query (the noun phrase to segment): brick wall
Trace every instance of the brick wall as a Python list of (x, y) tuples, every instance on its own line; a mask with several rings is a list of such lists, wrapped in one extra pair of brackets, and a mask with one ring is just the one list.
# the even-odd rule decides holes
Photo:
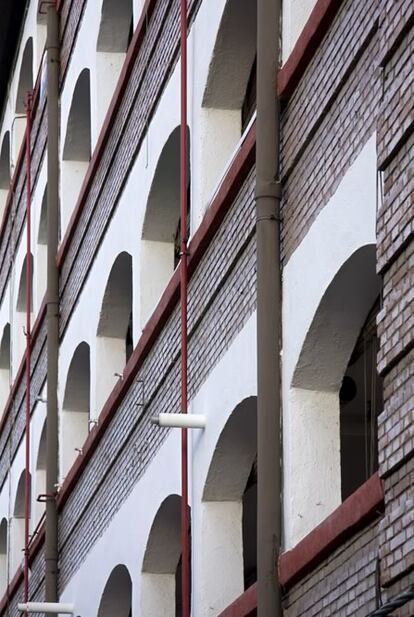
[[(414, 229), (413, 225), (414, 199), (414, 4), (408, 0), (381, 3), (381, 39), (379, 57), (382, 73), (382, 97), (378, 123), (378, 166), (381, 171), (383, 183), (383, 193), (378, 215), (378, 270), (383, 278), (383, 296), (382, 309), (378, 317), (378, 331), (380, 339), (378, 366), (384, 377), (384, 410), (379, 420), (380, 473), (384, 479), (385, 493), (385, 515), (380, 526), (381, 580), (384, 599), (392, 598), (413, 583), (414, 557), (414, 433), (413, 429), (414, 411), (414, 329)], [(414, 607), (413, 603), (400, 610), (399, 615), (412, 615)]]
[(340, 617), (344, 616), (365, 617), (376, 608), (376, 574), (378, 550), (378, 524), (374, 523), (362, 532), (356, 535), (337, 550), (308, 576), (290, 590), (284, 598), (284, 617)]

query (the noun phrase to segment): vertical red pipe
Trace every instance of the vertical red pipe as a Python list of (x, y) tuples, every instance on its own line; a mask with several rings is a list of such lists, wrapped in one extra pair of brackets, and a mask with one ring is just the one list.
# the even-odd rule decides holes
[[(188, 152), (187, 133), (187, 30), (188, 26), (187, 19), (187, 0), (180, 0), (181, 4), (180, 18), (181, 34), (180, 39), (181, 61), (181, 113), (180, 136), (180, 192), (181, 198), (180, 205), (181, 227), (180, 293), (181, 307), (181, 413), (188, 414), (188, 388), (187, 319), (187, 293), (188, 271), (187, 238), (187, 190), (188, 186), (187, 167)], [(190, 565), (189, 532), (188, 487), (188, 438), (187, 429), (182, 429), (181, 436), (181, 473), (182, 479), (181, 517), (182, 571), (182, 617), (190, 617)]]
[(27, 602), (29, 598), (29, 534), (30, 512), (30, 443), (30, 375), (31, 353), (31, 298), (32, 294), (31, 277), (31, 161), (31, 151), (30, 144), (31, 124), (32, 94), (28, 92), (26, 103), (26, 217), (26, 291), (26, 362), (25, 366), (26, 376), (25, 421), (25, 526), (24, 537), (25, 541), (24, 558), (24, 601)]

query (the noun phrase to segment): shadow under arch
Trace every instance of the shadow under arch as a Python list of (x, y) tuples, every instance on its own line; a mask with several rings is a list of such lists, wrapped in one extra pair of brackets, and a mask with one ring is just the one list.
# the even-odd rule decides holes
[(154, 518), (149, 535), (142, 564), (141, 607), (141, 615), (181, 615), (181, 496), (172, 494), (166, 497), (160, 506)]
[[(158, 160), (148, 197), (142, 231), (141, 250), (141, 327), (145, 325), (163, 292), (177, 265), (180, 257), (180, 126), (172, 131), (164, 145)], [(190, 133), (187, 126), (188, 152), (187, 164), (188, 176), (188, 226), (187, 233), (189, 237), (190, 214), (191, 210), (190, 203)]]
[[(256, 464), (257, 448), (257, 400), (255, 395), (241, 401), (232, 411), (217, 441), (206, 478), (201, 507), (201, 532), (199, 539), (203, 556), (201, 577), (203, 581), (202, 597), (197, 600), (198, 604), (212, 606), (216, 615), (223, 610), (248, 587), (255, 582), (257, 575), (256, 559), (257, 533), (257, 468)], [(217, 578), (217, 571), (221, 571), (222, 575)], [(221, 566), (226, 563), (225, 572)]]
[(61, 464), (62, 470), (62, 475), (65, 476), (76, 458), (78, 454), (77, 450), (81, 449), (88, 435), (89, 429), (90, 394), (90, 346), (85, 342), (81, 342), (75, 350), (68, 370), (65, 387), (62, 408), (62, 427), (61, 431), (62, 439)]
[[(344, 468), (343, 410), (340, 392), (353, 352), (368, 317), (380, 294), (381, 281), (376, 272), (376, 248), (374, 244), (367, 244), (354, 251), (336, 272), (325, 291), (315, 312), (304, 340), (293, 374), (286, 401), (291, 437), (285, 447), (285, 458), (290, 475), (285, 480), (285, 519), (288, 527), (287, 534), (291, 543), (296, 543), (340, 505), (343, 497), (347, 496), (343, 490), (345, 473), (356, 476), (356, 460), (364, 454), (356, 449), (348, 460), (353, 467), (350, 471)], [(360, 485), (365, 478), (349, 484)]]
[(133, 344), (133, 269), (132, 256), (124, 250), (116, 257), (111, 268), (106, 284), (103, 296), (97, 329), (96, 346), (96, 414), (99, 413), (112, 389), (119, 378), (132, 352)]
[(127, 567), (122, 564), (118, 564), (112, 571), (106, 583), (101, 599), (97, 615), (97, 617), (131, 617), (132, 613), (132, 581)]

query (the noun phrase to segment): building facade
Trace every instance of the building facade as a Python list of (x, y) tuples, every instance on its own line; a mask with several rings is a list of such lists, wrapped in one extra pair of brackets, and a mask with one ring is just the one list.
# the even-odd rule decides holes
[[(59, 243), (56, 259), (59, 275), (58, 421), (59, 473), (54, 499), (58, 514), (58, 586), (60, 602), (72, 602), (79, 617), (172, 617), (181, 615), (181, 431), (159, 427), (150, 421), (160, 413), (180, 413), (180, 5), (173, 0), (64, 0), (54, 3), (30, 0), (5, 8), (0, 155), (0, 615), (16, 617), (28, 583), (28, 599), (42, 601), (45, 595), (45, 501), (52, 496), (46, 492), (48, 183), (47, 17), (51, 3), (59, 19)], [(414, 351), (414, 5), (412, 0), (283, 0), (282, 55), (275, 92), (281, 103), (282, 416), (283, 544), (276, 566), (285, 616), (414, 615)], [(189, 432), (189, 494), (191, 562), (191, 614), (195, 617), (256, 615), (257, 387), (255, 182), (256, 0), (188, 0), (188, 202), (189, 206), (188, 287), (189, 412), (206, 416), (206, 428)]]

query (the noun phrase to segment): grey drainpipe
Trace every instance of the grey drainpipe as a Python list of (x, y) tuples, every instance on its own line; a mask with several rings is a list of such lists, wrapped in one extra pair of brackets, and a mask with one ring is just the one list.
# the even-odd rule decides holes
[(280, 586), (278, 580), (277, 563), (281, 540), (281, 419), (280, 386), (281, 284), (280, 257), (280, 207), (281, 193), (279, 179), (279, 154), (280, 134), (279, 105), (276, 94), (276, 79), (279, 60), (280, 0), (257, 0), (257, 108), (256, 131), (256, 194), (257, 286), (257, 344), (258, 382), (257, 411), (258, 433), (258, 503), (257, 562), (258, 580), (257, 585), (258, 617), (278, 617), (282, 615)]
[(58, 373), (59, 315), (59, 278), (56, 260), (58, 245), (59, 211), (58, 176), (59, 168), (58, 145), (58, 100), (59, 78), (59, 22), (55, 3), (48, 5), (47, 20), (47, 125), (48, 129), (47, 144), (47, 309), (47, 406), (46, 429), (46, 494), (45, 553), (45, 601), (50, 602), (58, 602), (58, 524), (56, 495), (58, 479), (58, 414), (57, 395)]

